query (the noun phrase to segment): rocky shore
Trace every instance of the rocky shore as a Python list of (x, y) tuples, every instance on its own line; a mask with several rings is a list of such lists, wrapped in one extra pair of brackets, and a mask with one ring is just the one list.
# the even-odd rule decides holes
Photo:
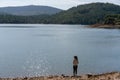
[(55, 76), (46, 76), (34, 77), (30, 77), (16, 78), (0, 78), (0, 80), (120, 80), (120, 72), (110, 72), (110, 73), (96, 74), (87, 74), (74, 77), (75, 76), (67, 76), (63, 75), (59, 76), (55, 75), (57, 76), (53, 75)]
[(91, 25), (87, 27), (94, 28), (99, 28), (112, 29), (120, 29), (120, 25), (116, 25), (106, 24), (93, 24), (95, 25)]

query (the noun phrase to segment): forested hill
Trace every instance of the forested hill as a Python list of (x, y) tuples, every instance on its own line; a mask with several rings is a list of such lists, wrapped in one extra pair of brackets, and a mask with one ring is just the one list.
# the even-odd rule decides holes
[(22, 16), (6, 15), (8, 14), (4, 15), (5, 14), (1, 15), (0, 16), (0, 23), (42, 23), (49, 24), (47, 23), (58, 24), (88, 24), (103, 23), (105, 19), (106, 16), (109, 15), (116, 14), (120, 14), (120, 5), (117, 5), (109, 3), (92, 3), (90, 4), (80, 5), (76, 7), (71, 8), (65, 11), (60, 12), (56, 14), (49, 16), (51, 15), (45, 15), (29, 16)]
[(112, 14), (120, 14), (120, 6), (118, 5), (116, 5), (108, 3), (92, 3), (90, 4), (80, 5), (76, 7), (74, 7), (66, 11), (64, 11), (53, 16), (54, 19), (53, 20), (54, 23), (60, 23), (75, 24), (94, 24), (100, 22), (102, 22), (103, 21), (105, 16)]
[(0, 8), (0, 13), (5, 13), (15, 15), (21, 15), (26, 16), (35, 15), (46, 14), (50, 14), (48, 15), (53, 14), (54, 14), (59, 12), (63, 10), (57, 8), (46, 6), (38, 6), (34, 5), (30, 5), (28, 6), (23, 6), (9, 7), (4, 7)]

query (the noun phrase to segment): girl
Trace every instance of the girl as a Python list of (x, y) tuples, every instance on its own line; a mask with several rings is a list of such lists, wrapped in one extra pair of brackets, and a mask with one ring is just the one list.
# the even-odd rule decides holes
[(77, 76), (77, 72), (78, 64), (79, 64), (78, 57), (76, 56), (74, 56), (73, 65), (73, 76)]

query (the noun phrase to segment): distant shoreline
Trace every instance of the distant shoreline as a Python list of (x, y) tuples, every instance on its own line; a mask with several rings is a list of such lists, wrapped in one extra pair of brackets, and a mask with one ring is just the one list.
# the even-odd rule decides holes
[(88, 26), (91, 28), (99, 28), (112, 29), (120, 29), (120, 25), (116, 25), (108, 24), (95, 24)]
[(63, 74), (59, 76), (59, 75), (44, 76), (32, 77), (24, 77), (10, 78), (0, 78), (0, 80), (120, 80), (120, 72), (107, 72), (109, 73), (95, 74), (89, 74), (79, 75), (75, 77), (73, 76), (69, 76), (63, 75)]

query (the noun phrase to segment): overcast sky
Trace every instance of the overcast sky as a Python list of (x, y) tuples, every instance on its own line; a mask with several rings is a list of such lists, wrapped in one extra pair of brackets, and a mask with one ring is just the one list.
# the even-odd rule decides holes
[(32, 5), (43, 5), (55, 7), (62, 9), (68, 9), (68, 8), (82, 4), (84, 4), (94, 2), (107, 2), (116, 4), (120, 5), (120, 0), (0, 0), (0, 7), (13, 6), (17, 6)]

